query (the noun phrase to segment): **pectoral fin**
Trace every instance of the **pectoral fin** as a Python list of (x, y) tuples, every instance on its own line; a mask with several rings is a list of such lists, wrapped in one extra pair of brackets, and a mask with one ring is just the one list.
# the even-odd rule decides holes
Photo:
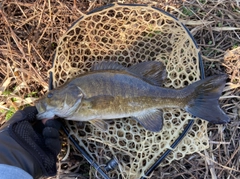
[(88, 99), (87, 99), (91, 105), (92, 110), (93, 109), (97, 109), (99, 110), (104, 109), (108, 107), (109, 107), (114, 100), (114, 96), (110, 95), (99, 95), (97, 96), (92, 97)]
[(93, 119), (95, 120), (90, 120), (89, 122), (98, 128), (103, 131), (107, 131), (108, 129), (108, 123), (105, 122), (105, 121), (97, 119)]
[(147, 130), (154, 132), (158, 132), (162, 129), (163, 125), (163, 120), (162, 111), (158, 109), (154, 109), (156, 110), (151, 110), (140, 116), (134, 117), (134, 119), (135, 119)]

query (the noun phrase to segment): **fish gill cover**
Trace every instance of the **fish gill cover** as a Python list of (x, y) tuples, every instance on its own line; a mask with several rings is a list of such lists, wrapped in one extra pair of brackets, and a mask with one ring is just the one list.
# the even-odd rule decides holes
[[(77, 75), (89, 71), (92, 65), (97, 61), (115, 61), (125, 66), (130, 66), (134, 64), (149, 60), (160, 61), (165, 64), (168, 75), (164, 86), (177, 89), (188, 85), (200, 79), (199, 58), (198, 50), (189, 33), (179, 21), (164, 12), (149, 6), (132, 6), (115, 4), (105, 8), (103, 8), (84, 16), (77, 21), (73, 25), (60, 40), (51, 71), (53, 76), (53, 88), (57, 87)], [(192, 116), (183, 110), (167, 108), (163, 110), (164, 126), (162, 130), (158, 133), (151, 132), (146, 130), (134, 120), (130, 118), (114, 120), (110, 121), (110, 126), (108, 131), (104, 132), (87, 122), (78, 126), (78, 122), (66, 121), (66, 122), (71, 131), (70, 133), (74, 138), (78, 139), (79, 143), (100, 165), (106, 163), (111, 158), (115, 157), (119, 161), (118, 169), (110, 172), (109, 175), (112, 178), (140, 178), (152, 164), (156, 161), (159, 156), (165, 152), (181, 133)], [(171, 153), (161, 165), (168, 165), (174, 160), (178, 160), (189, 154), (203, 150), (209, 147), (207, 132), (207, 122), (200, 119), (196, 119), (194, 124), (186, 136), (173, 152)], [(90, 174), (95, 177), (95, 171)]]

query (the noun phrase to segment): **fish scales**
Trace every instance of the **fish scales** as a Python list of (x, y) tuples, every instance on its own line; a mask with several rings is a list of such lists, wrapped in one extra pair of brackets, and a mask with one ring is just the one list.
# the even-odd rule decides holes
[[(101, 95), (105, 96), (109, 95), (114, 96), (115, 100), (116, 106), (126, 106), (126, 112), (131, 109), (130, 107), (136, 108), (137, 107), (141, 107), (142, 109), (152, 107), (157, 108), (155, 107), (161, 108), (164, 106), (175, 107), (181, 105), (183, 108), (183, 104), (182, 100), (186, 100), (186, 96), (182, 95), (180, 90), (169, 89), (161, 88), (160, 87), (151, 85), (144, 81), (134, 76), (116, 73), (116, 71), (112, 71), (108, 72), (100, 72), (87, 76), (78, 81), (79, 84), (84, 84), (84, 80), (91, 82), (86, 84), (91, 84), (88, 86), (81, 85), (82, 92), (88, 94), (86, 97), (90, 98), (97, 95)], [(129, 103), (135, 104), (139, 104), (142, 106), (128, 105)], [(96, 89), (99, 90), (96, 95)], [(174, 103), (171, 101), (174, 100)], [(187, 95), (189, 96), (189, 92)]]

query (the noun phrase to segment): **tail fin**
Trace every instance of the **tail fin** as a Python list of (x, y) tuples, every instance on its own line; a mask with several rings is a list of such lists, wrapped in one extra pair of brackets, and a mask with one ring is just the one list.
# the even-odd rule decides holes
[(227, 76), (228, 75), (216, 75), (207, 78), (203, 80), (198, 81), (188, 86), (187, 88), (191, 88), (195, 90), (194, 91), (192, 98), (189, 102), (185, 107), (185, 110), (195, 116), (208, 121), (211, 123), (220, 124), (231, 122), (229, 118), (223, 111), (220, 107), (218, 102), (219, 98), (220, 97), (226, 82)]

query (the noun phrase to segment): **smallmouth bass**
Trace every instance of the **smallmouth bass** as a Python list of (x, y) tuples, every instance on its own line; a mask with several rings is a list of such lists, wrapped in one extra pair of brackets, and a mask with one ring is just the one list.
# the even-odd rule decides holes
[(108, 119), (114, 119), (118, 118), (131, 117), (136, 120), (147, 130), (154, 132), (159, 132), (163, 126), (163, 120), (162, 109), (167, 107), (180, 108), (184, 109), (192, 115), (216, 124), (221, 124), (229, 122), (230, 120), (220, 107), (218, 101), (226, 82), (227, 75), (215, 75), (193, 83), (184, 88), (180, 89), (165, 88), (161, 86), (167, 75), (165, 67), (161, 62), (151, 61), (136, 64), (130, 67), (126, 68), (119, 64), (114, 62), (102, 62), (98, 64), (94, 64), (91, 71), (80, 75), (72, 79), (61, 86), (49, 91), (45, 96), (35, 102), (39, 114), (37, 116), (38, 119), (49, 119), (57, 116), (67, 120), (82, 121), (88, 121), (103, 130), (108, 130), (108, 124), (103, 120)]

